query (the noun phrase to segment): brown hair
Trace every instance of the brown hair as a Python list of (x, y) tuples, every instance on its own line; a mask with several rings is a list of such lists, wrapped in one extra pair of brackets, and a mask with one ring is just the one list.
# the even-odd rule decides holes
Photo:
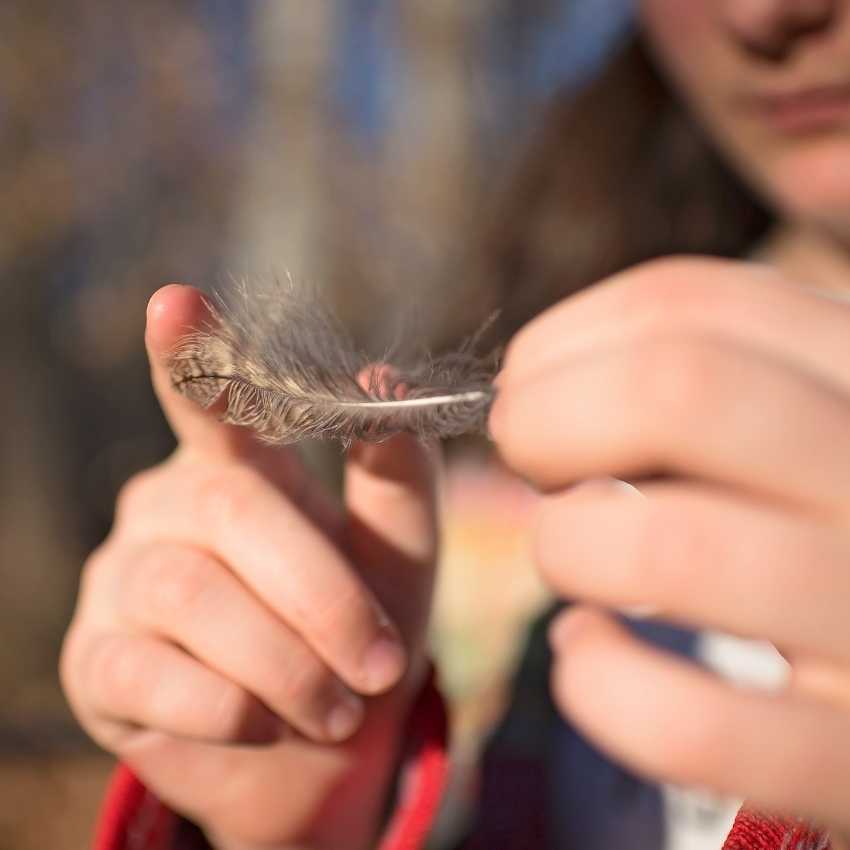
[(768, 213), (723, 162), (656, 72), (639, 38), (634, 37), (618, 53), (605, 70), (577, 96), (561, 96), (554, 101), (483, 238), (483, 277), (495, 288), (504, 312), (499, 336), (507, 337), (536, 313), (566, 295), (633, 264), (662, 255), (685, 252), (739, 257), (764, 233), (770, 222)]

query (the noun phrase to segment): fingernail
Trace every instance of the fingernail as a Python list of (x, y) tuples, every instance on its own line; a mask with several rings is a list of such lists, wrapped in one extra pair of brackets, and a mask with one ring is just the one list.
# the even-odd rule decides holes
[(388, 636), (382, 636), (368, 650), (364, 659), (364, 670), (367, 688), (369, 692), (376, 693), (383, 691), (395, 684), (401, 676), (404, 670), (406, 662), (406, 653), (395, 638)]
[(600, 478), (588, 479), (577, 484), (571, 488), (571, 492), (591, 492), (595, 490), (601, 494), (606, 492), (610, 493), (617, 492), (626, 495), (637, 496), (643, 498), (647, 498), (638, 488), (626, 481), (611, 477)]
[(626, 481), (614, 478), (611, 479), (612, 485), (616, 487), (620, 492), (645, 499), (646, 497), (644, 493), (632, 484)]
[(328, 736), (334, 741), (341, 741), (350, 737), (361, 724), (364, 713), (364, 705), (362, 700), (341, 685), (336, 703), (329, 712), (326, 719), (326, 728)]

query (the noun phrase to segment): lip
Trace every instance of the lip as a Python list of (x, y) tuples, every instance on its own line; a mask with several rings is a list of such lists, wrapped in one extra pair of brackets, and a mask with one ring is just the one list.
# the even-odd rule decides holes
[(744, 97), (744, 101), (750, 110), (777, 131), (794, 135), (826, 131), (850, 123), (850, 83), (811, 86), (787, 92), (761, 92)]

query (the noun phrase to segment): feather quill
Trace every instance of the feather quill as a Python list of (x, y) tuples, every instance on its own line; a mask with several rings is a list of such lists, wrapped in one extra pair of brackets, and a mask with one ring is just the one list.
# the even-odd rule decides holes
[[(473, 354), (480, 332), (455, 352), (435, 358), (426, 354), (405, 365), (398, 350), (388, 350), (380, 360), (393, 365), (389, 368), (374, 368), (376, 360), (356, 348), (351, 339), (314, 292), (298, 286), (288, 279), (267, 284), (239, 282), (227, 293), (218, 293), (208, 301), (211, 317), (209, 324), (184, 338), (171, 356), (169, 365), (173, 384), (180, 392), (206, 408), (215, 407), (223, 421), (253, 429), (262, 440), (276, 444), (294, 443), (308, 438), (335, 439), (348, 446), (353, 440), (381, 441), (403, 430), (425, 438), (446, 438), (483, 430), (494, 395), (492, 380), (496, 371), (497, 357), (482, 358)], [(362, 375), (370, 375), (364, 387)]]

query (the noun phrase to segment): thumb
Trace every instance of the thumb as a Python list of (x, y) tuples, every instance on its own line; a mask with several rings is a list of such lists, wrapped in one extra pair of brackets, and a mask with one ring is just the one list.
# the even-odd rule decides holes
[(173, 385), (168, 365), (168, 359), (181, 340), (190, 332), (208, 326), (214, 319), (209, 303), (200, 291), (190, 286), (171, 284), (160, 288), (150, 300), (147, 311), (147, 324), (145, 338), (151, 369), (152, 382), (161, 407), (179, 442), (184, 456), (200, 457), (205, 461), (238, 461), (248, 463), (260, 471), (274, 484), (290, 494), (297, 493), (300, 507), (324, 528), (332, 529), (338, 524), (336, 507), (318, 481), (311, 476), (292, 447), (266, 446), (256, 439), (249, 429), (224, 423), (217, 417), (215, 408), (206, 410), (179, 392)]
[(440, 470), (440, 451), (438, 446), (425, 446), (411, 434), (402, 433), (381, 444), (357, 443), (349, 452), (345, 475), (345, 501), (348, 513), (347, 528), (348, 551), (365, 580), (393, 618), (411, 648), (422, 638), (429, 614), (438, 544), (438, 518), (437, 493)]
[(184, 336), (209, 324), (213, 317), (209, 304), (201, 292), (193, 287), (179, 284), (169, 284), (156, 291), (148, 303), (145, 340), (151, 368), (152, 383), (163, 412), (182, 447), (214, 457), (236, 457), (248, 450), (251, 440), (250, 435), (243, 429), (220, 422), (211, 411), (207, 411), (183, 395), (173, 386), (168, 367), (168, 359)]

